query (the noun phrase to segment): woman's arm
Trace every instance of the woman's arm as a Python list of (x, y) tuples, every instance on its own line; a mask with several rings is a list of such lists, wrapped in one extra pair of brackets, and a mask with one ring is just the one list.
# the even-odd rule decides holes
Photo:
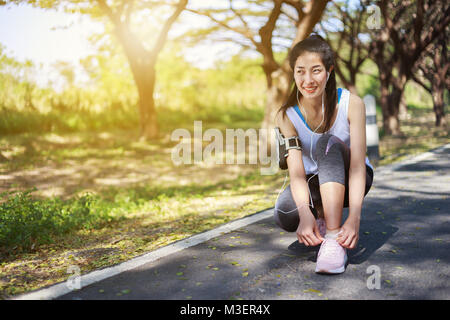
[[(290, 181), (291, 193), (298, 210), (300, 221), (297, 231), (297, 236), (300, 243), (303, 243), (308, 246), (314, 246), (319, 244), (324, 240), (321, 236), (313, 214), (309, 206), (310, 199), (306, 179), (306, 175), (302, 158), (302, 151), (297, 149), (289, 149), (288, 152), (287, 162)], [(282, 119), (280, 115), (276, 120), (277, 125), (280, 129), (281, 133), (287, 138), (288, 137), (297, 136), (298, 134), (290, 119), (286, 116)]]
[[(288, 152), (287, 162), (291, 188), (293, 198), (299, 210), (300, 217), (305, 213), (311, 212), (308, 206), (304, 206), (304, 204), (309, 204), (309, 194), (307, 189), (306, 176), (302, 158), (302, 151), (297, 149), (289, 149)], [(280, 115), (276, 120), (276, 124), (280, 129), (281, 133), (286, 137), (298, 136), (298, 133), (290, 120), (286, 115), (283, 119)]]
[(365, 163), (366, 151), (366, 119), (365, 106), (363, 100), (359, 97), (355, 95), (351, 95), (349, 104), (348, 115), (350, 126), (350, 158), (349, 181), (349, 217), (360, 219), (360, 217), (364, 196), (366, 180), (366, 167)]
[(365, 164), (366, 142), (366, 131), (365, 126), (366, 120), (364, 103), (360, 97), (351, 94), (349, 104), (348, 115), (350, 126), (350, 158), (349, 181), (349, 215), (345, 222), (341, 228), (341, 234), (337, 237), (337, 242), (344, 247), (350, 249), (355, 248), (359, 238), (359, 233), (360, 219), (365, 187), (366, 171)]

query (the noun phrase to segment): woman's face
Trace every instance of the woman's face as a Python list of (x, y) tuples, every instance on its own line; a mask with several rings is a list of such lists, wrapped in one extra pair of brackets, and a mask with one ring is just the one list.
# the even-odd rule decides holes
[(324, 90), (327, 82), (327, 71), (321, 59), (319, 54), (311, 52), (305, 52), (297, 58), (294, 69), (294, 77), (297, 87), (305, 98), (311, 98), (320, 97)]

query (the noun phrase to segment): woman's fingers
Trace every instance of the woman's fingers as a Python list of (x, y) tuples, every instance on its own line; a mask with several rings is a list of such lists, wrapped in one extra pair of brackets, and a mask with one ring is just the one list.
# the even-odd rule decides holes
[(312, 232), (310, 233), (305, 235), (305, 237), (307, 240), (309, 245), (311, 246), (315, 246), (321, 243), (322, 241)]
[(355, 248), (358, 241), (358, 236), (355, 235), (355, 236), (349, 246), (349, 249), (351, 249)]
[(315, 244), (314, 236), (312, 232), (310, 233), (308, 233), (304, 236), (307, 241), (309, 246), (314, 246)]
[(343, 234), (341, 238), (338, 241), (338, 242), (342, 247), (351, 249), (354, 247), (356, 240), (356, 234)]
[(315, 229), (311, 229), (313, 230), (303, 232), (299, 231), (297, 234), (297, 236), (299, 243), (302, 243), (307, 246), (315, 246), (319, 244), (324, 240), (320, 235), (319, 231)]
[(314, 240), (314, 246), (318, 245), (322, 242), (318, 236), (314, 233), (312, 235), (313, 242)]
[(336, 240), (341, 246), (343, 246), (344, 242), (347, 240), (348, 236), (349, 235), (345, 232), (341, 233), (343, 234), (338, 235), (338, 238), (337, 236)]
[(320, 233), (319, 229), (317, 226), (314, 231), (314, 233), (316, 237), (319, 241), (318, 245), (319, 244), (321, 243), (325, 240)]
[(351, 235), (351, 237), (350, 235), (344, 243), (343, 246), (347, 247), (345, 248), (349, 248), (349, 247), (352, 242), (354, 238), (354, 235)]
[(311, 244), (309, 238), (308, 239), (307, 235), (304, 235), (302, 236), (303, 242), (306, 246), (310, 246)]

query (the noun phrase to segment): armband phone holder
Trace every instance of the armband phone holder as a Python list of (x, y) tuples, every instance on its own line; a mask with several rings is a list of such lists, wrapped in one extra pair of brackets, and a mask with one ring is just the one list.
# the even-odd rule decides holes
[(284, 136), (279, 129), (279, 127), (275, 127), (274, 130), (275, 130), (276, 138), (278, 145), (277, 152), (278, 150), (278, 157), (279, 165), (280, 169), (285, 170), (288, 168), (287, 162), (288, 150), (293, 149), (302, 150), (302, 145), (299, 137), (297, 136), (286, 138)]

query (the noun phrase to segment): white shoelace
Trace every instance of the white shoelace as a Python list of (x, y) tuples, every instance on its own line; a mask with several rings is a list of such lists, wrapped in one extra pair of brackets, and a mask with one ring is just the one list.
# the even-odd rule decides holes
[(336, 241), (335, 239), (326, 238), (321, 247), (321, 254), (328, 255), (334, 255), (338, 253), (342, 248)]

